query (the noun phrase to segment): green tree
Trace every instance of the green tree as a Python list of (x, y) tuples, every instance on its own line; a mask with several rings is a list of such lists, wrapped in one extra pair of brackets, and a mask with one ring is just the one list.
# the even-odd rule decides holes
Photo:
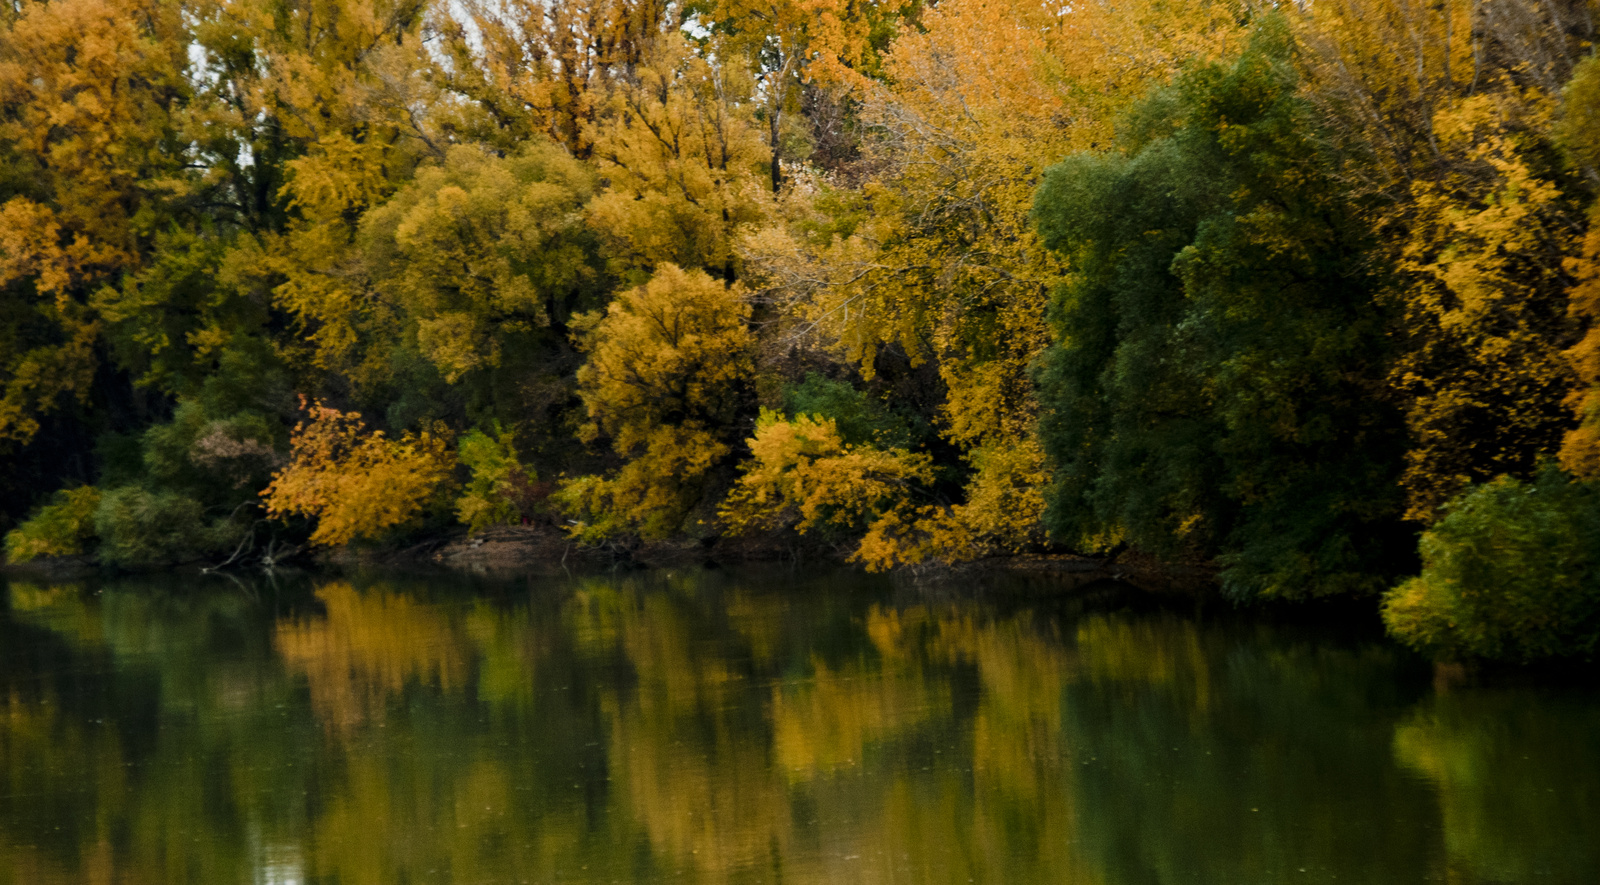
[(1145, 549), (1220, 558), (1227, 590), (1238, 598), (1378, 590), (1407, 538), (1397, 525), (1399, 501), (1394, 490), (1402, 443), (1398, 414), (1384, 400), (1386, 315), (1374, 297), (1378, 287), (1362, 260), (1369, 238), (1327, 170), (1289, 59), (1293, 43), (1282, 20), (1268, 17), (1236, 64), (1197, 66), (1135, 108), (1121, 151), (1075, 155), (1047, 172), (1034, 209), (1043, 240), (1065, 256), (1072, 271), (1051, 304), (1057, 340), (1039, 368), (1045, 445), (1058, 466), (1047, 519), (1052, 531), (1069, 544), (1118, 537)]
[(476, 533), (494, 526), (511, 524), (529, 515), (533, 504), (531, 484), (534, 477), (520, 462), (510, 433), (501, 432), (494, 437), (476, 429), (460, 438), (458, 445), (458, 461), (471, 470), (471, 477), (457, 500), (455, 509), (458, 520), (468, 527), (469, 532)]
[(40, 508), (19, 526), (5, 535), (6, 560), (11, 563), (25, 562), (40, 556), (64, 556), (81, 555), (90, 552), (95, 535), (95, 514), (101, 500), (101, 493), (92, 486), (82, 486), (74, 489), (57, 491), (46, 506)]

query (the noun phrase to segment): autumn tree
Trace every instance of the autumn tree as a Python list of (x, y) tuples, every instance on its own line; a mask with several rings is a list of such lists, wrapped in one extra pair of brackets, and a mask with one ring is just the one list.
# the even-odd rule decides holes
[(586, 223), (585, 206), (596, 188), (593, 172), (556, 145), (535, 141), (510, 156), (495, 156), (476, 146), (452, 146), (442, 164), (425, 166), (390, 199), (364, 213), (355, 243), (375, 300), (395, 318), (395, 338), (385, 344), (390, 381), (373, 389), (372, 398), (387, 403), (392, 423), (409, 424), (414, 418), (439, 418), (476, 423), (500, 420), (531, 442), (537, 432), (553, 436), (572, 400), (572, 375), (581, 359), (570, 342), (568, 323), (574, 313), (601, 305), (610, 287), (598, 239)]
[[(749, 443), (751, 457), (740, 479), (719, 511), (734, 532), (791, 528), (802, 534), (817, 529), (842, 534), (881, 535), (885, 518), (902, 524), (918, 505), (917, 486), (932, 482), (929, 456), (899, 448), (847, 444), (833, 419), (802, 413), (791, 418), (763, 408)], [(880, 560), (880, 553), (870, 545), (860, 545), (851, 557), (871, 568), (894, 564), (894, 559)]]
[(390, 439), (380, 430), (368, 431), (359, 413), (342, 412), (316, 404), (309, 409), (309, 419), (294, 429), (290, 464), (277, 472), (262, 494), (270, 516), (305, 516), (317, 521), (309, 539), (315, 544), (341, 546), (357, 540), (375, 540), (429, 512), (442, 507), (454, 462), (446, 436), (432, 430)]
[[(1566, 434), (1560, 452), (1561, 462), (1570, 472), (1589, 479), (1600, 479), (1600, 226), (1595, 223), (1600, 204), (1590, 205), (1589, 225), (1576, 256), (1566, 266), (1575, 279), (1568, 295), (1569, 316), (1585, 326), (1582, 338), (1566, 353), (1578, 382), (1566, 401), (1576, 414), (1577, 425)], [(1591, 56), (1579, 64), (1563, 95), (1563, 113), (1557, 135), (1571, 162), (1593, 182), (1600, 167), (1600, 68)]]
[(282, 231), (261, 236), (255, 259), (271, 276), (272, 303), (294, 320), (300, 334), (292, 349), (298, 367), (340, 373), (358, 386), (381, 384), (389, 375), (388, 355), (400, 324), (391, 306), (376, 296), (354, 240), (362, 213), (386, 200), (410, 178), (421, 161), (443, 161), (446, 142), (424, 109), (441, 99), (429, 75), (433, 63), (422, 45), (426, 5), (418, 0), (383, 0), (373, 3), (344, 0), (307, 0), (273, 7), (241, 2), (228, 5), (228, 14), (253, 41), (254, 70), (240, 78), (242, 126), (272, 128), (287, 143), (278, 193), (287, 215)]
[(743, 60), (756, 77), (760, 114), (766, 127), (770, 184), (775, 193), (786, 183), (782, 165), (786, 151), (787, 123), (800, 108), (803, 88), (810, 86), (853, 96), (871, 74), (881, 75), (882, 53), (901, 18), (914, 15), (921, 3), (916, 0), (859, 3), (831, 0), (719, 0), (702, 14), (703, 23), (722, 38), (722, 51)]
[(1356, 199), (1369, 198), (1380, 243), (1373, 262), (1396, 270), (1391, 290), (1402, 311), (1395, 334), (1403, 342), (1390, 381), (1404, 401), (1412, 442), (1404, 478), (1410, 518), (1427, 521), (1464, 486), (1503, 474), (1530, 475), (1541, 455), (1555, 450), (1570, 420), (1562, 404), (1573, 377), (1560, 353), (1573, 340), (1564, 299), (1578, 220), (1575, 179), (1564, 173), (1550, 138), (1557, 96), (1589, 42), (1592, 16), (1585, 4), (1517, 2), (1482, 4), (1459, 0), (1431, 5), (1377, 0), (1339, 0), (1310, 6), (1297, 21), (1308, 95), (1335, 147), (1336, 176)]
[(749, 74), (736, 67), (718, 66), (695, 51), (683, 34), (664, 35), (626, 81), (613, 92), (602, 118), (594, 126), (593, 160), (610, 187), (590, 204), (590, 222), (610, 244), (618, 273), (646, 274), (664, 264), (704, 269), (730, 281), (735, 277), (733, 242), (740, 228), (763, 219), (769, 198), (761, 183), (764, 149), (752, 119)]
[(710, 471), (727, 457), (751, 370), (752, 337), (746, 325), (751, 311), (738, 291), (698, 270), (687, 271), (665, 263), (647, 284), (621, 293), (604, 312), (593, 312), (575, 323), (587, 361), (578, 372), (579, 391), (590, 419), (581, 432), (587, 442), (604, 438), (624, 464), (612, 475), (571, 480), (562, 495), (585, 520), (580, 534), (592, 538), (630, 529), (648, 537), (663, 537), (682, 528), (686, 516), (701, 500)]
[(959, 559), (1038, 544), (1044, 500), (1038, 489), (1048, 467), (1035, 430), (1038, 405), (1028, 367), (1050, 340), (1044, 309), (1062, 266), (1039, 242), (1028, 216), (1041, 171), (1069, 152), (1107, 143), (1115, 113), (1190, 56), (1213, 57), (1241, 39), (1234, 7), (1224, 4), (1084, 4), (1067, 11), (1024, 0), (997, 3), (956, 1), (923, 9), (882, 55), (885, 82), (862, 84), (858, 116), (864, 130), (861, 186), (848, 188), (818, 181), (813, 198), (789, 200), (786, 226), (754, 232), (742, 242), (751, 284), (793, 318), (788, 335), (837, 349), (872, 378), (882, 353), (900, 356), (914, 369), (930, 361), (936, 366), (942, 401), (929, 410), (968, 480), (959, 500), (936, 510), (934, 521), (904, 532), (905, 542), (930, 555)]
[(571, 3), (524, 0), (490, 3), (473, 0), (436, 10), (439, 31), (449, 62), (441, 76), (450, 90), (467, 98), (483, 120), (464, 115), (454, 124), (465, 132), (503, 149), (541, 135), (564, 147), (575, 157), (587, 158), (593, 146), (594, 132), (613, 90), (627, 83), (659, 38), (678, 26), (677, 11), (659, 0), (580, 0)]
[(27, 443), (39, 429), (39, 416), (71, 401), (88, 402), (101, 355), (97, 346), (102, 326), (89, 301), (96, 290), (141, 265), (152, 240), (194, 196), (198, 182), (185, 171), (186, 160), (176, 143), (188, 95), (182, 14), (178, 3), (66, 0), (18, 4), (0, 18), (0, 233), (0, 444)]

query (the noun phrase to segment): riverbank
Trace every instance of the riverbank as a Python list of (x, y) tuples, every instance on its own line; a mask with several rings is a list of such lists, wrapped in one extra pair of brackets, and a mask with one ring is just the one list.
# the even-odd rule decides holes
[[(551, 526), (506, 526), (475, 535), (437, 541), (425, 553), (426, 560), (453, 570), (482, 575), (585, 569), (596, 567), (651, 568), (716, 567), (779, 562), (823, 564), (832, 567), (850, 567), (845, 551), (816, 543), (803, 543), (790, 533), (758, 537), (724, 537), (704, 540), (680, 539), (598, 547), (582, 546)], [(1216, 593), (1216, 568), (1206, 563), (1170, 563), (1134, 551), (1111, 557), (1091, 557), (1062, 553), (1036, 553), (993, 556), (957, 564), (930, 563), (900, 568), (896, 574), (928, 584), (970, 585), (992, 575), (1007, 574), (1043, 579), (1056, 591), (1069, 592), (1099, 582), (1112, 581), (1131, 585), (1158, 595), (1202, 595)]]
[[(697, 567), (713, 569), (756, 564), (785, 563), (850, 568), (847, 551), (785, 533), (755, 536), (622, 542), (599, 546), (581, 545), (554, 525), (501, 526), (475, 534), (456, 533), (433, 535), (407, 545), (384, 547), (354, 546), (316, 550), (299, 558), (304, 564), (336, 568), (427, 566), (480, 577), (499, 578), (528, 574)], [(1216, 568), (1204, 563), (1171, 563), (1133, 551), (1110, 557), (1091, 557), (1062, 553), (1035, 553), (993, 556), (957, 564), (929, 563), (902, 568), (895, 574), (921, 584), (955, 588), (975, 586), (996, 575), (1015, 575), (1037, 579), (1051, 592), (1072, 592), (1089, 585), (1108, 581), (1128, 584), (1158, 595), (1200, 596), (1216, 593)], [(61, 581), (78, 580), (115, 571), (87, 556), (36, 558), (24, 563), (0, 563), (0, 574), (32, 580)], [(252, 568), (243, 564), (220, 570), (215, 563), (196, 561), (162, 568), (175, 574)]]

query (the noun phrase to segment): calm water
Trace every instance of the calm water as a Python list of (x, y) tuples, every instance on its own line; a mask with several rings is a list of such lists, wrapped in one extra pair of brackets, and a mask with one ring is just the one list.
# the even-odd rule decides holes
[(1159, 607), (1106, 592), (1072, 600), (992, 590), (973, 602), (861, 576), (802, 577), (778, 572), (650, 574), (468, 586), (459, 580), (304, 578), (272, 585), (193, 578), (91, 585), (0, 584), (0, 883), (906, 883), (1600, 883), (1600, 689), (1434, 685), (1433, 671), (1362, 630), (1268, 623), (1214, 606)]

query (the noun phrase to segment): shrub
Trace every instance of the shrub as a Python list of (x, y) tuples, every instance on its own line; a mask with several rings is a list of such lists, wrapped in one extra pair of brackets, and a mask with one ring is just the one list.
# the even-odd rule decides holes
[(1383, 617), (1390, 631), (1403, 642), (1439, 658), (1467, 658), (1519, 662), (1568, 657), (1592, 657), (1600, 637), (1600, 486), (1573, 480), (1556, 467), (1546, 467), (1532, 484), (1506, 476), (1476, 488), (1450, 504), (1443, 519), (1421, 537), (1422, 573), (1391, 590), (1384, 600)]
[[(897, 448), (879, 449), (870, 445), (852, 446), (843, 441), (834, 419), (804, 414), (789, 419), (763, 408), (749, 444), (753, 458), (743, 466), (743, 475), (719, 513), (734, 531), (791, 527), (802, 533), (814, 529), (865, 530), (871, 535), (886, 518), (898, 524), (904, 521), (912, 487), (929, 483), (932, 478), (929, 456)], [(868, 551), (859, 550), (854, 558), (872, 567), (886, 566)]]
[(830, 380), (812, 371), (801, 383), (787, 386), (783, 393), (784, 410), (791, 415), (824, 416), (833, 420), (843, 441), (850, 444), (869, 443), (881, 448), (913, 448), (926, 434), (926, 429), (914, 415), (894, 411), (846, 382)]
[(479, 430), (474, 430), (461, 439), (458, 445), (458, 460), (471, 470), (472, 476), (456, 504), (456, 513), (460, 522), (468, 526), (470, 532), (475, 533), (492, 526), (512, 524), (528, 514), (533, 504), (532, 473), (518, 461), (509, 432), (492, 437)]
[(95, 527), (100, 539), (98, 558), (105, 564), (129, 568), (147, 568), (189, 561), (211, 552), (226, 543), (226, 529), (206, 524), (204, 506), (191, 498), (172, 491), (153, 492), (138, 486), (128, 486), (106, 492), (102, 497), (95, 515)]
[(259, 489), (283, 460), (274, 447), (274, 426), (264, 415), (244, 411), (222, 418), (210, 417), (197, 399), (180, 401), (171, 422), (150, 427), (142, 437), (142, 457), (147, 484), (183, 491), (208, 503), (237, 502), (243, 490)]
[(25, 562), (39, 556), (71, 556), (86, 553), (95, 536), (95, 514), (101, 498), (100, 492), (90, 485), (73, 489), (56, 491), (50, 502), (5, 537), (6, 558), (13, 563)]
[(317, 405), (310, 409), (312, 419), (295, 427), (290, 465), (274, 474), (272, 483), (262, 492), (270, 515), (296, 514), (315, 518), (318, 523), (309, 540), (315, 544), (339, 546), (358, 539), (376, 540), (391, 529), (411, 521), (438, 503), (454, 464), (445, 439), (436, 433), (407, 434), (398, 440), (388, 439), (382, 431), (367, 431), (359, 413), (344, 413)]

